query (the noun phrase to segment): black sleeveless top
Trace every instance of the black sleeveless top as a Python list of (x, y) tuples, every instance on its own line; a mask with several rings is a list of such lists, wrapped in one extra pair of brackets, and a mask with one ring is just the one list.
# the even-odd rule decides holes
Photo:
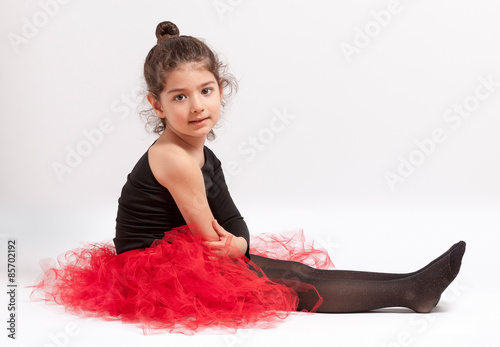
[[(150, 168), (148, 158), (148, 151), (139, 160), (127, 178), (118, 201), (118, 211), (116, 221), (116, 236), (113, 240), (118, 254), (131, 250), (150, 247), (155, 239), (162, 239), (165, 233), (176, 227), (187, 225), (173, 198), (169, 191), (156, 180)], [(246, 224), (230, 196), (224, 177), (220, 161), (210, 149), (204, 146), (205, 163), (201, 169), (203, 175), (208, 202), (211, 210), (215, 218), (224, 229), (236, 236), (244, 237), (249, 245), (249, 232)], [(249, 257), (248, 248), (245, 256)]]

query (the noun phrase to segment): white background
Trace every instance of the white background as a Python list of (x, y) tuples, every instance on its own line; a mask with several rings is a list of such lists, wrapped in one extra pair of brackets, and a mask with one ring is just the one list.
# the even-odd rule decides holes
[[(349, 345), (432, 345), (437, 341), (453, 341), (453, 345), (499, 345), (500, 341), (492, 330), (499, 283), (495, 244), (499, 240), (500, 170), (500, 67), (498, 1), (358, 1), (354, 2), (233, 0), (207, 1), (95, 1), (63, 0), (19, 1), (7, 0), (0, 5), (1, 37), (0, 210), (2, 253), (8, 238), (18, 238), (19, 283), (30, 286), (40, 273), (37, 261), (54, 256), (81, 243), (112, 239), (117, 200), (128, 173), (156, 136), (147, 134), (138, 113), (142, 100), (137, 94), (143, 84), (141, 73), (144, 58), (156, 41), (153, 33), (158, 22), (171, 19), (184, 34), (203, 38), (226, 61), (240, 88), (224, 116), (215, 141), (208, 143), (223, 163), (232, 194), (253, 233), (300, 229), (331, 253), (336, 267), (384, 271), (409, 271), (421, 266), (462, 238), (469, 243), (459, 284), (426, 326), (414, 323), (404, 314), (331, 315), (295, 316), (271, 331), (256, 330), (228, 341), (226, 335), (200, 335), (186, 339), (177, 335), (143, 336), (132, 326), (81, 319), (29, 301), (26, 290), (19, 296), (20, 324), (18, 345), (51, 345), (50, 333), (62, 332), (67, 322), (76, 322), (79, 333), (67, 341), (67, 346), (98, 344), (125, 338), (121, 345), (163, 345), (179, 339), (185, 344), (250, 345), (281, 342), (290, 345), (327, 338)], [(84, 132), (94, 131), (105, 121), (109, 131), (90, 146)], [(437, 130), (440, 141), (423, 152), (418, 143), (428, 143)], [(449, 113), (458, 105), (471, 110), (466, 118)], [(276, 120), (276, 111), (294, 116), (284, 124)], [(43, 315), (53, 316), (54, 324), (35, 325)], [(79, 162), (68, 158), (70, 151), (85, 150)], [(392, 188), (385, 177), (390, 173), (402, 177)], [(401, 172), (403, 161), (413, 162), (413, 171)], [(489, 90), (481, 86), (481, 79), (494, 81)], [(250, 157), (251, 138), (260, 142)], [(67, 166), (69, 172), (57, 173), (57, 167)], [(357, 53), (346, 54), (347, 45)]]

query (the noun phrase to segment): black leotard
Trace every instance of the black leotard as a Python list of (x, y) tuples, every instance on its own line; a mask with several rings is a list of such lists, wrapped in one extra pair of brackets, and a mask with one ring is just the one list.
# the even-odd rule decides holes
[[(139, 160), (129, 175), (121, 193), (116, 221), (116, 236), (113, 240), (118, 254), (131, 250), (150, 247), (154, 240), (163, 238), (164, 234), (176, 227), (186, 225), (185, 221), (169, 191), (156, 180), (150, 168), (148, 158), (148, 151)], [(249, 232), (246, 224), (230, 196), (223, 174), (220, 161), (209, 148), (204, 147), (205, 162), (201, 170), (203, 175), (208, 202), (214, 217), (224, 229), (236, 236), (243, 236), (249, 245)], [(248, 248), (245, 256), (249, 257)]]

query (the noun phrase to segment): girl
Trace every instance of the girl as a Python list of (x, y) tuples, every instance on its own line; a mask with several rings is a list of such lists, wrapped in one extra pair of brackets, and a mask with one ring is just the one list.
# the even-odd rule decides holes
[(77, 312), (142, 323), (146, 327), (183, 331), (193, 331), (201, 327), (213, 325), (235, 327), (254, 325), (277, 317), (282, 318), (292, 311), (329, 312), (359, 312), (394, 306), (407, 307), (416, 312), (430, 312), (438, 302), (441, 294), (458, 274), (465, 249), (463, 241), (452, 246), (449, 250), (419, 271), (405, 274), (395, 274), (317, 269), (298, 262), (274, 259), (256, 255), (250, 244), (249, 232), (227, 189), (219, 160), (205, 145), (206, 139), (214, 136), (212, 129), (217, 124), (225, 98), (224, 89), (234, 87), (232, 79), (224, 74), (224, 67), (213, 52), (200, 40), (187, 36), (180, 36), (177, 28), (172, 22), (161, 22), (156, 29), (157, 45), (150, 50), (144, 65), (144, 74), (148, 90), (147, 98), (152, 107), (150, 122), (159, 136), (129, 174), (119, 199), (114, 245), (97, 245), (70, 252), (68, 261), (61, 268), (48, 270), (37, 289), (45, 292), (46, 298), (65, 305)]

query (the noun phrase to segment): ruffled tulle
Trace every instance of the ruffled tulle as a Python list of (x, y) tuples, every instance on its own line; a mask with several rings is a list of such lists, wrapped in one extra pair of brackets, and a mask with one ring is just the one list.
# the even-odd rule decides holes
[[(311, 285), (295, 286), (295, 291), (284, 285), (270, 280), (265, 276), (261, 269), (245, 257), (238, 259), (214, 258), (203, 244), (201, 239), (192, 235), (186, 226), (166, 233), (164, 238), (155, 242), (150, 248), (130, 251), (117, 255), (113, 244), (95, 244), (67, 252), (58, 259), (59, 266), (45, 268), (42, 280), (34, 286), (33, 295), (48, 301), (53, 301), (78, 314), (137, 323), (147, 332), (157, 329), (164, 329), (173, 332), (191, 333), (205, 327), (213, 326), (225, 328), (255, 327), (268, 327), (278, 320), (286, 318), (291, 312), (296, 310), (298, 302), (297, 290), (316, 290)], [(252, 253), (262, 254), (257, 246)], [(267, 239), (267, 246), (273, 243)], [(316, 254), (307, 248), (309, 254)], [(317, 307), (321, 301), (319, 294)]]
[(318, 269), (334, 269), (335, 267), (328, 253), (325, 249), (315, 246), (314, 241), (306, 241), (303, 231), (298, 231), (279, 234), (273, 234), (269, 233), (259, 234), (251, 237), (251, 254), (276, 259), (295, 261), (303, 263)]

